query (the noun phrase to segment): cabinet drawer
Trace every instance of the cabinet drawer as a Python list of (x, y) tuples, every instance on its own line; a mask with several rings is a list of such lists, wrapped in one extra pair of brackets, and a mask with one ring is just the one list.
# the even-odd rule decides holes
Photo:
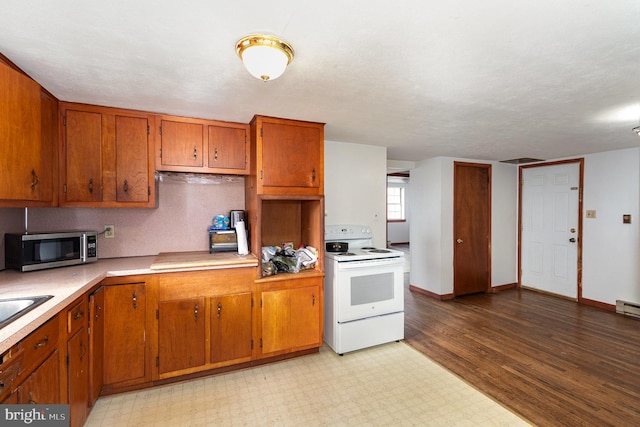
[(71, 308), (67, 310), (67, 331), (70, 337), (77, 331), (84, 325), (87, 318), (87, 301), (84, 298), (80, 301)]
[(20, 343), (21, 347), (24, 351), (22, 366), (20, 371), (21, 373), (33, 366), (42, 362), (53, 350), (57, 348), (59, 324), (58, 323), (58, 315), (50, 320), (28, 336)]

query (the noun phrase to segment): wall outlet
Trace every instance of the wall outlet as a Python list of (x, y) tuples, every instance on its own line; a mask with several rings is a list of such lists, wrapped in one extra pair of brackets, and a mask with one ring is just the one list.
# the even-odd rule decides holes
[(114, 225), (105, 225), (104, 230), (104, 237), (107, 238), (114, 238), (115, 236), (115, 229)]

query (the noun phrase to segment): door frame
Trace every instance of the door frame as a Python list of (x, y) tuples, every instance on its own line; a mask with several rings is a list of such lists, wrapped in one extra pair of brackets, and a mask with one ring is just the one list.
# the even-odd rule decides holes
[(465, 167), (470, 167), (486, 169), (488, 178), (487, 189), (487, 222), (485, 225), (487, 232), (487, 287), (483, 292), (490, 292), (492, 287), (491, 283), (492, 277), (492, 271), (491, 267), (492, 263), (492, 168), (492, 163), (479, 163), (459, 161), (454, 161), (453, 166), (453, 234), (452, 238), (453, 246), (453, 276), (452, 291), (453, 297), (460, 296), (464, 296), (456, 294), (456, 287), (457, 279), (456, 271), (457, 269), (456, 264), (457, 250), (456, 239), (458, 235), (458, 228), (455, 211), (455, 200), (459, 184), (456, 178), (456, 168), (460, 166)]
[(547, 162), (524, 165), (520, 165), (518, 172), (518, 254), (517, 287), (522, 289), (522, 231), (523, 227), (522, 216), (522, 197), (523, 175), (523, 170), (540, 167), (577, 163), (579, 167), (578, 212), (578, 219), (577, 266), (577, 302), (583, 302), (582, 291), (582, 241), (583, 219), (583, 198), (584, 176), (584, 158), (577, 158), (575, 159), (570, 159)]

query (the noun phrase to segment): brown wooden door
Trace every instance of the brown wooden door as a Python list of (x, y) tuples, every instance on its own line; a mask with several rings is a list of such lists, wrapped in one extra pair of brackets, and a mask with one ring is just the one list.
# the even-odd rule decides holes
[(148, 374), (145, 369), (146, 352), (145, 331), (146, 310), (145, 283), (126, 284), (109, 286), (104, 287), (104, 329), (109, 332), (104, 335), (103, 347), (104, 353), (103, 377), (105, 385), (120, 383), (131, 383), (140, 382), (146, 379)]
[(290, 341), (289, 346), (293, 348), (320, 344), (320, 298), (318, 286), (307, 286), (309, 287), (298, 288), (290, 290), (290, 331), (289, 335)]
[(101, 152), (102, 130), (102, 113), (71, 110), (64, 111), (65, 119), (65, 137), (64, 180), (63, 197), (65, 202), (98, 202), (102, 200), (102, 157)]
[(287, 349), (289, 348), (289, 331), (290, 311), (289, 290), (274, 290), (262, 292), (261, 296), (262, 306), (261, 315), (262, 339), (261, 337), (262, 354), (267, 354)]
[(148, 122), (146, 118), (135, 117), (115, 116), (116, 152), (116, 197), (118, 202), (148, 202), (150, 197), (150, 186), (148, 169), (149, 159), (149, 149)]
[(99, 396), (103, 385), (103, 378), (104, 368), (103, 370), (104, 358), (103, 346), (104, 340), (104, 288), (103, 286), (89, 296), (89, 329), (90, 333), (89, 340), (89, 352), (90, 356), (89, 365), (89, 407), (92, 407)]
[(71, 417), (70, 426), (75, 427), (79, 427), (83, 425), (87, 415), (87, 410), (89, 398), (89, 343), (86, 329), (83, 326), (73, 337), (68, 340), (68, 395)]
[(318, 188), (320, 184), (320, 175), (322, 166), (322, 149), (320, 145), (324, 143), (321, 128), (317, 126), (312, 127), (285, 123), (272, 123), (266, 120), (262, 125), (262, 185), (277, 187), (301, 187)]
[(182, 166), (203, 167), (203, 125), (199, 123), (192, 123), (167, 120), (161, 120), (161, 161), (162, 165), (175, 166)]
[(38, 192), (37, 199), (43, 201), (51, 201), (58, 197), (54, 193), (54, 188), (58, 188), (54, 184), (54, 179), (58, 179), (58, 121), (58, 106), (57, 101), (42, 90), (41, 97), (41, 112), (42, 144), (42, 166), (37, 179), (38, 184), (33, 188)]
[(211, 298), (211, 362), (214, 363), (247, 357), (251, 356), (252, 320), (251, 311), (251, 292)]
[(204, 297), (168, 301), (159, 302), (159, 327), (158, 331), (159, 341), (159, 370), (160, 374), (192, 368), (205, 364), (205, 318), (206, 313)]
[(56, 404), (63, 403), (60, 394), (60, 360), (59, 351), (55, 350), (20, 386), (18, 390), (18, 402), (22, 404)]
[(490, 245), (491, 223), (491, 165), (454, 162), (454, 292), (455, 296), (487, 291), (490, 289)]
[(35, 182), (35, 175), (41, 174), (41, 111), (40, 86), (30, 78), (4, 64), (0, 63), (0, 127), (0, 199), (17, 200), (38, 200), (37, 186), (31, 187)]
[(215, 126), (208, 126), (208, 168), (237, 169), (243, 172), (246, 168), (247, 163), (246, 150), (246, 130), (242, 128)]

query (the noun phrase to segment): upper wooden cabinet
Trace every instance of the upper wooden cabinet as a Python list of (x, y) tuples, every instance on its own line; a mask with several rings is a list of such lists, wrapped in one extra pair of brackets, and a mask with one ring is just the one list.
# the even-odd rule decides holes
[(289, 194), (322, 195), (324, 191), (324, 124), (318, 123), (259, 116), (254, 116), (251, 122), (251, 162), (252, 166), (250, 178), (257, 194)]
[(0, 57), (0, 133), (0, 167), (2, 171), (0, 175), (0, 206), (50, 206), (55, 204), (53, 178), (55, 171), (56, 148), (57, 100), (42, 90), (39, 84), (24, 74), (2, 62)]
[(60, 107), (62, 122), (62, 143), (60, 161), (60, 197), (59, 202), (61, 206), (114, 207), (157, 207), (157, 187), (154, 176), (154, 161), (152, 153), (153, 139), (150, 131), (154, 123), (154, 117), (144, 112), (68, 103), (61, 103)]
[(156, 170), (180, 172), (233, 174), (245, 175), (249, 173), (249, 163), (247, 153), (249, 125), (245, 124), (225, 122), (169, 116), (158, 116), (158, 142), (156, 150)]

